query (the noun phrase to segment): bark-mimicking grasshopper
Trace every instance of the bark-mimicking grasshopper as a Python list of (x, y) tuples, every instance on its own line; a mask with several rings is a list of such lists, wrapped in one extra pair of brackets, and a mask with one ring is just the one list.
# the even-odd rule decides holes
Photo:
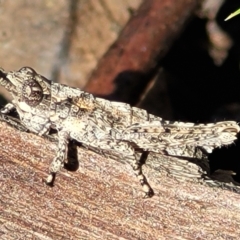
[(10, 92), (13, 98), (12, 103), (7, 104), (0, 112), (6, 114), (15, 108), (18, 113), (22, 124), (31, 131), (40, 135), (48, 134), (51, 129), (56, 129), (58, 133), (58, 148), (57, 153), (50, 166), (50, 173), (46, 181), (48, 184), (52, 184), (56, 173), (60, 170), (64, 163), (69, 139), (73, 139), (92, 149), (100, 149), (105, 156), (114, 155), (131, 162), (133, 169), (139, 180), (145, 193), (145, 197), (152, 197), (153, 191), (142, 172), (141, 163), (141, 158), (149, 152), (153, 152), (177, 156), (181, 156), (192, 157), (196, 146), (209, 154), (214, 148), (233, 143), (240, 128), (237, 123), (233, 121), (229, 121), (205, 124), (200, 124), (166, 121), (159, 117), (147, 113), (145, 110), (133, 107), (125, 103), (113, 102), (99, 98), (96, 98), (92, 95), (79, 89), (53, 82), (38, 74), (32, 69), (28, 67), (23, 67), (18, 71), (6, 72), (0, 69), (0, 85), (4, 87)]

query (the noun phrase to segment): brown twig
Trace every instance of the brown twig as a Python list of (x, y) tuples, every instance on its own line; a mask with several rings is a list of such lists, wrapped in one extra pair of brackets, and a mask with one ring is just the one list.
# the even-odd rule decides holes
[(147, 1), (143, 1), (143, 3), (127, 24), (114, 44), (110, 48), (105, 55), (100, 61), (96, 70), (94, 71), (87, 84), (85, 90), (94, 94), (103, 96), (107, 98), (127, 102), (134, 104), (139, 101), (139, 97), (148, 83), (149, 77), (161, 58), (165, 55), (168, 49), (184, 27), (187, 21), (193, 14), (200, 1), (196, 0), (179, 0), (181, 1), (167, 0), (162, 1), (156, 0), (151, 0)]

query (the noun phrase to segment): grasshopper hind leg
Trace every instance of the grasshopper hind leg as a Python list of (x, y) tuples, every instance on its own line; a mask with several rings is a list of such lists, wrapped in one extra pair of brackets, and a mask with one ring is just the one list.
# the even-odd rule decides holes
[(144, 152), (140, 155), (137, 153), (135, 153), (131, 160), (131, 164), (135, 174), (137, 177), (141, 185), (144, 192), (145, 193), (144, 198), (148, 198), (153, 196), (154, 194), (154, 192), (147, 180), (145, 176), (142, 171), (142, 166), (145, 162), (148, 156), (149, 152)]
[(121, 158), (127, 162), (128, 163), (130, 163), (134, 171), (134, 172), (138, 179), (140, 183), (145, 194), (144, 193), (144, 198), (153, 197), (154, 193), (145, 176), (142, 171), (142, 166), (144, 163), (148, 155), (148, 152), (137, 152), (132, 145), (127, 142), (111, 139), (111, 141), (107, 140), (99, 141), (97, 145), (97, 148), (101, 149)]

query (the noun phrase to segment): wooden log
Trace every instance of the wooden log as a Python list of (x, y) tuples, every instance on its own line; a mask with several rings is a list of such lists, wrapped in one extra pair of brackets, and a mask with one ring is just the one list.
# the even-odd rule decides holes
[(127, 239), (237, 239), (240, 235), (240, 195), (217, 188), (211, 188), (200, 183), (203, 172), (197, 165), (186, 160), (160, 155), (151, 155), (143, 169), (148, 179), (155, 191), (155, 196), (150, 199), (142, 199), (141, 188), (130, 166), (120, 161), (104, 158), (87, 150), (77, 148), (79, 164), (77, 171), (68, 171), (64, 169), (57, 175), (54, 188), (48, 187), (41, 181), (47, 176), (49, 163), (56, 153), (56, 143), (30, 133), (20, 131), (10, 126), (4, 122), (0, 122), (0, 239), (7, 239)]

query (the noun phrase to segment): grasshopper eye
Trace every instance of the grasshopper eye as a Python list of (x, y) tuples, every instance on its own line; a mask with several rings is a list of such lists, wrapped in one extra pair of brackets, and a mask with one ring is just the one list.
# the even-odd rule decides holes
[(27, 74), (36, 74), (36, 73), (32, 68), (28, 67), (22, 67), (19, 71), (19, 72)]
[(22, 101), (23, 101), (28, 104), (28, 105), (33, 107), (38, 105), (42, 100), (43, 96), (43, 91), (39, 83), (32, 79), (24, 81), (22, 88)]

